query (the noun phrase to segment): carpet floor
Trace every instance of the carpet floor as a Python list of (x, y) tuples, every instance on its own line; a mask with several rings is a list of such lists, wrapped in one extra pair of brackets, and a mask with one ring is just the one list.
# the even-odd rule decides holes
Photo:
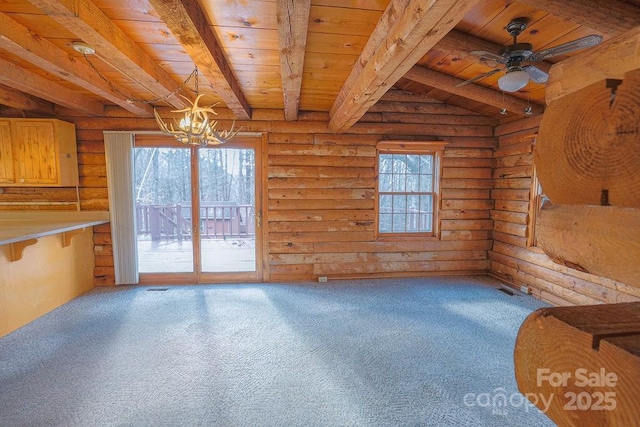
[[(247, 426), (552, 426), (547, 417), (535, 408), (525, 404), (515, 385), (512, 351), (519, 326), (531, 311), (545, 305), (529, 296), (511, 296), (497, 290), (498, 282), (488, 277), (369, 280), (298, 284), (203, 285), (192, 286), (96, 288), (0, 340), (0, 426), (169, 426), (192, 425)], [(506, 395), (509, 403), (501, 405), (498, 395)]]

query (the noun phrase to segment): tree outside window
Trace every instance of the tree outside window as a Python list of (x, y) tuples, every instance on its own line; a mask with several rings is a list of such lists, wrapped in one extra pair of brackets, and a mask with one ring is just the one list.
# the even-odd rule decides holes
[(439, 198), (439, 170), (440, 158), (444, 143), (382, 141), (378, 146), (378, 190), (377, 194), (378, 230), (378, 235), (403, 234), (420, 234), (435, 235), (438, 202)]

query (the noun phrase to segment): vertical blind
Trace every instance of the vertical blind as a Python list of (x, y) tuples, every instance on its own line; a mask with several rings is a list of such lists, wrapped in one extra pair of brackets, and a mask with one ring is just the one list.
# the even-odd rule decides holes
[(109, 199), (112, 242), (116, 285), (136, 284), (140, 281), (137, 267), (137, 259), (134, 208), (133, 154), (134, 135), (130, 133), (116, 132), (104, 132), (105, 150)]

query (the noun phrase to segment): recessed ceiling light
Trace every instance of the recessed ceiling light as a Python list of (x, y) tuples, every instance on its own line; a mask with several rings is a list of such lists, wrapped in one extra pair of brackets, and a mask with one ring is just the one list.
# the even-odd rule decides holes
[(95, 54), (95, 49), (85, 43), (76, 41), (71, 44), (74, 50), (84, 55), (91, 55)]

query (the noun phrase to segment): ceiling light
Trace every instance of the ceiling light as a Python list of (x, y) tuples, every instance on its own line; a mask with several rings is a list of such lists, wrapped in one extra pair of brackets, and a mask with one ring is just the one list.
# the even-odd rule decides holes
[(172, 112), (185, 114), (180, 120), (174, 119), (174, 123), (165, 123), (155, 108), (154, 113), (158, 125), (163, 133), (174, 137), (180, 142), (184, 144), (205, 146), (222, 144), (228, 141), (238, 134), (239, 130), (234, 131), (235, 121), (234, 121), (230, 130), (217, 131), (216, 127), (219, 121), (212, 119), (212, 115), (218, 115), (212, 108), (215, 104), (205, 107), (197, 105), (203, 95), (198, 93), (198, 71), (196, 67), (194, 71), (195, 77), (195, 99), (192, 104), (189, 98), (179, 95), (192, 105), (186, 108), (178, 110), (172, 110)]
[(82, 42), (76, 41), (71, 43), (71, 45), (73, 49), (80, 53), (84, 55), (91, 55), (95, 54), (95, 49), (92, 47)]
[(528, 84), (529, 80), (529, 74), (525, 71), (524, 71), (519, 67), (513, 67), (504, 75), (498, 79), (498, 85), (501, 90), (507, 92), (515, 92), (523, 88)]

